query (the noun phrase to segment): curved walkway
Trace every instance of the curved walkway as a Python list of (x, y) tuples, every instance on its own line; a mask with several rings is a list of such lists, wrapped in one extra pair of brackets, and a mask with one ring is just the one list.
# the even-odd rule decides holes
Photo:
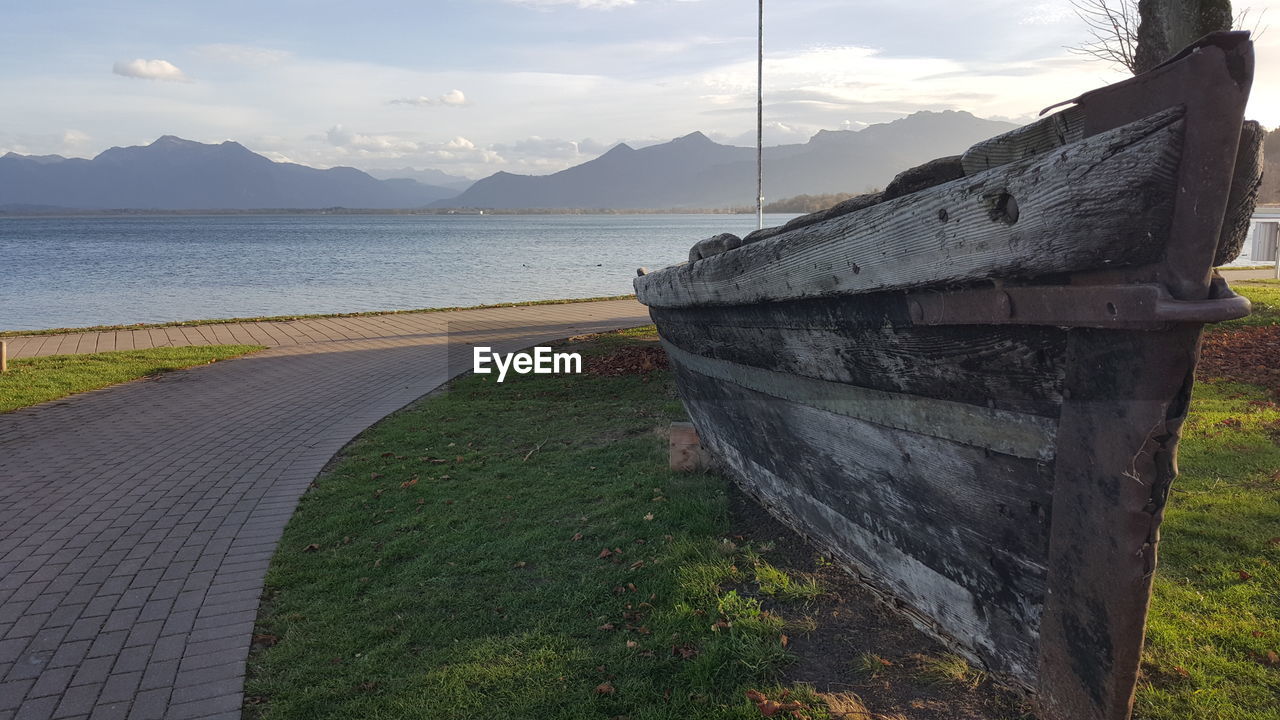
[[(0, 415), (0, 718), (237, 718), (240, 714), (245, 663), (267, 564), (299, 497), (329, 459), (357, 433), (469, 367), (471, 345), (483, 344), (507, 351), (571, 335), (646, 324), (647, 312), (632, 300), (253, 324), (199, 326), (199, 338), (161, 328), (168, 345), (251, 342), (275, 347), (245, 358), (167, 374)], [(62, 353), (88, 342), (83, 336), (8, 338), (13, 357)], [(160, 344), (156, 329), (94, 333), (93, 350), (114, 349)]]

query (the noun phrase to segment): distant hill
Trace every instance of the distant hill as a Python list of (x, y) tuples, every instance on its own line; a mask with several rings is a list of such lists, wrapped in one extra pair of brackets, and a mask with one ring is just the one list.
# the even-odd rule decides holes
[(0, 207), (53, 207), (75, 209), (143, 209), (172, 210), (298, 208), (303, 209), (335, 207), (382, 209), (419, 207), (456, 194), (454, 190), (422, 184), (412, 179), (380, 180), (354, 168), (342, 167), (321, 170), (297, 164), (273, 162), (235, 142), (205, 144), (165, 135), (147, 146), (112, 147), (91, 160), (56, 156), (26, 156), (9, 153), (0, 158)]
[(451, 189), (460, 193), (476, 182), (470, 178), (449, 174), (437, 169), (415, 169), (406, 167), (398, 169), (388, 169), (382, 168), (366, 169), (365, 172), (373, 177), (380, 179), (412, 179), (427, 185)]
[[(532, 176), (500, 172), (478, 181), (458, 196), (433, 204), (437, 207), (509, 208), (717, 208), (754, 205), (755, 190), (755, 149), (717, 144), (699, 131), (663, 144), (636, 149), (621, 143), (598, 158), (550, 175)], [(1015, 128), (1014, 124), (978, 118), (964, 111), (923, 112), (888, 123), (873, 125), (858, 131), (821, 131), (805, 143), (764, 148), (766, 197), (778, 198), (809, 194), (857, 193), (887, 184), (898, 172), (938, 157), (960, 153), (976, 142)]]

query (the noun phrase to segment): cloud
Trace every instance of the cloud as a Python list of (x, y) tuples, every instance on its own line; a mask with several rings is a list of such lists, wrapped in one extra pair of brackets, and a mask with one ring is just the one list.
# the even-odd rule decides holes
[(63, 133), (62, 140), (63, 146), (67, 148), (74, 148), (82, 145), (90, 141), (91, 137), (86, 133), (82, 131), (74, 129), (68, 129)]
[(430, 106), (434, 105), (461, 106), (468, 104), (467, 98), (461, 90), (454, 89), (436, 98), (424, 96), (397, 98), (389, 101), (389, 104), (399, 105)]
[(329, 143), (335, 147), (352, 149), (360, 151), (384, 153), (392, 155), (412, 153), (422, 149), (418, 142), (388, 134), (370, 135), (351, 132), (339, 124), (328, 130), (326, 136)]
[(191, 82), (178, 67), (163, 59), (156, 59), (148, 60), (140, 58), (128, 61), (116, 61), (113, 66), (113, 73), (126, 77), (176, 82)]

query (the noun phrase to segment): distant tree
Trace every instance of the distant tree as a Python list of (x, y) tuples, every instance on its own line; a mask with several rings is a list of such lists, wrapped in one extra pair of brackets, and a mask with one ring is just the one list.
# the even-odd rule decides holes
[(764, 208), (765, 212), (774, 213), (799, 213), (806, 214), (824, 210), (854, 196), (850, 193), (835, 193), (812, 195), (804, 194), (778, 200), (767, 203)]

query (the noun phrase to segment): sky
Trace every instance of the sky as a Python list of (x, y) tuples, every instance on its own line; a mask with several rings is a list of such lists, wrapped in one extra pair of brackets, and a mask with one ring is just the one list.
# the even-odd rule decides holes
[[(624, 141), (639, 147), (701, 130), (720, 142), (754, 145), (756, 14), (755, 0), (416, 0), (411, 2), (303, 0), (195, 2), (43, 0), (5, 3), (0, 41), (0, 152), (91, 157), (110, 147), (147, 144), (165, 133), (203, 142), (233, 140), (274, 159), (323, 167), (430, 168), (474, 178), (502, 171), (543, 175), (583, 162)], [(1041, 108), (1126, 76), (1120, 70), (1067, 51), (1088, 38), (1068, 0), (765, 0), (765, 144), (803, 142), (819, 130), (857, 129), (922, 110), (963, 110), (985, 117), (1028, 123)], [(1258, 63), (1249, 116), (1272, 128), (1280, 125), (1280, 33), (1279, 26), (1257, 40)], [(1263, 26), (1280, 22), (1280, 0), (1247, 4)]]

